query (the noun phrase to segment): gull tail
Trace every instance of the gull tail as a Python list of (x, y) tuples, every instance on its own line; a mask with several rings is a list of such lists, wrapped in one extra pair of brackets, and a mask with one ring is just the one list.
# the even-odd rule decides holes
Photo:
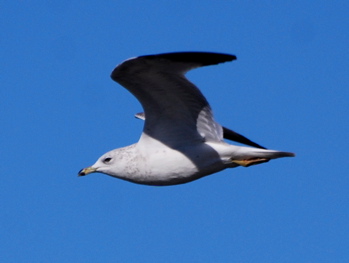
[(295, 153), (272, 150), (264, 149), (259, 149), (244, 147), (240, 147), (239, 151), (232, 157), (231, 158), (231, 162), (245, 167), (262, 163), (267, 162), (272, 159), (282, 158), (283, 157), (294, 157)]

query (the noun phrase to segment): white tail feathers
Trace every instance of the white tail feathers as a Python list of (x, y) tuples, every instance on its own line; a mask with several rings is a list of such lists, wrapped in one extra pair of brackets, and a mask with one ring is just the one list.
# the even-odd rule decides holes
[(253, 165), (259, 164), (262, 163), (270, 161), (268, 160), (284, 157), (294, 157), (295, 155), (294, 153), (263, 149), (259, 149), (244, 147), (239, 147), (240, 149), (230, 159), (232, 163), (237, 164), (241, 166), (247, 167)]
[(232, 153), (231, 159), (234, 160), (247, 160), (256, 158), (260, 158), (273, 159), (285, 157), (294, 157), (295, 155), (294, 153), (288, 152), (280, 151), (265, 149), (254, 148), (246, 147), (241, 147), (237, 150), (235, 145), (233, 150), (232, 148), (233, 155)]

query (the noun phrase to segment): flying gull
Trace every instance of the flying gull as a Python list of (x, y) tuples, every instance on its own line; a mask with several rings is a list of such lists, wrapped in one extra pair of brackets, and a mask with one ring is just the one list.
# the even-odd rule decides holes
[[(266, 149), (243, 136), (218, 124), (214, 119), (210, 105), (197, 87), (185, 78), (185, 72), (199, 67), (217, 64), (237, 59), (234, 55), (205, 52), (178, 52), (153, 55), (141, 56), (124, 61), (113, 70), (111, 78), (123, 86), (137, 98), (145, 111), (135, 116), (145, 120), (143, 131), (138, 142), (132, 145), (110, 151), (101, 156), (94, 165), (83, 169), (79, 172), (80, 177), (94, 172), (102, 173), (135, 183), (147, 185), (173, 185), (186, 183), (220, 171), (225, 169), (240, 166), (246, 167), (266, 162), (272, 159), (283, 157), (294, 157), (293, 153)], [(232, 145), (225, 142), (224, 138), (239, 142), (256, 148)]]

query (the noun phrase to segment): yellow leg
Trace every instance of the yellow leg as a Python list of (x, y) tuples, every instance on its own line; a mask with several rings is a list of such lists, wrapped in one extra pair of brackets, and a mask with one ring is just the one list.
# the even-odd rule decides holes
[(232, 160), (232, 162), (242, 166), (247, 167), (253, 165), (259, 164), (262, 163), (267, 162), (271, 159), (261, 158), (253, 158), (255, 159), (241, 160)]

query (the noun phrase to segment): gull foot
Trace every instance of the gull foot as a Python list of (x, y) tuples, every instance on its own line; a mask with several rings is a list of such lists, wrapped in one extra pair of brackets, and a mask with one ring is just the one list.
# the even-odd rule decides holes
[(252, 158), (254, 159), (242, 160), (232, 160), (232, 162), (242, 166), (247, 167), (258, 164), (266, 162), (267, 162), (271, 159), (263, 158)]

